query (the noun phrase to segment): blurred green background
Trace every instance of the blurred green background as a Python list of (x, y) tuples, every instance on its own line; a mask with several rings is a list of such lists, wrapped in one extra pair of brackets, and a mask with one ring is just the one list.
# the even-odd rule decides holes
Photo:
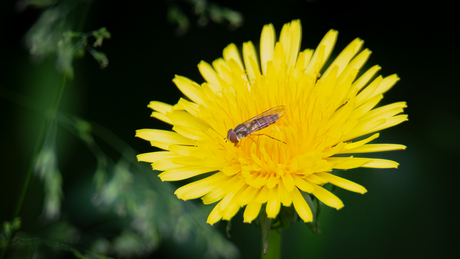
[[(242, 222), (241, 210), (232, 222), (231, 237), (226, 237), (226, 220), (210, 227), (205, 221), (212, 206), (203, 206), (199, 201), (179, 201), (173, 194), (176, 187), (187, 182), (161, 183), (148, 164), (137, 164), (135, 154), (153, 151), (147, 142), (134, 137), (135, 130), (143, 128), (169, 128), (164, 124), (149, 117), (150, 111), (146, 106), (152, 99), (174, 104), (182, 95), (171, 81), (176, 73), (200, 83), (204, 82), (196, 66), (202, 60), (209, 62), (222, 56), (223, 47), (232, 42), (241, 47), (243, 42), (251, 40), (258, 46), (262, 26), (273, 22), (278, 35), (283, 24), (301, 18), (303, 32), (302, 49), (315, 47), (330, 28), (340, 31), (333, 57), (355, 38), (360, 37), (373, 52), (366, 66), (380, 64), (383, 77), (397, 72), (401, 79), (380, 104), (407, 100), (409, 121), (393, 128), (382, 131), (377, 143), (395, 143), (407, 145), (407, 150), (373, 155), (399, 162), (399, 169), (358, 169), (342, 172), (341, 175), (366, 187), (369, 192), (363, 195), (337, 189), (336, 194), (344, 201), (345, 207), (338, 211), (323, 206), (319, 221), (320, 233), (313, 233), (300, 221), (283, 232), (283, 258), (442, 258), (456, 252), (458, 224), (455, 208), (459, 203), (457, 194), (458, 170), (453, 162), (459, 155), (459, 85), (457, 75), (459, 70), (458, 23), (454, 7), (440, 2), (402, 1), (330, 1), (326, 0), (252, 1), (139, 1), (133, 2), (99, 1), (18, 0), (0, 2), (1, 59), (0, 86), (1, 131), (0, 222), (12, 221), (26, 176), (32, 162), (41, 156), (43, 176), (33, 173), (21, 212), (21, 226), (8, 257), (73, 258), (79, 254), (90, 258), (102, 254), (116, 258), (260, 258), (260, 229)], [(104, 61), (104, 52), (110, 62), (104, 69), (87, 50), (83, 58), (69, 56), (79, 36), (63, 43), (61, 35), (68, 30), (86, 33), (106, 27), (111, 36), (98, 47), (92, 47), (94, 37), (89, 36), (87, 46), (100, 61)], [(63, 89), (57, 115), (49, 114), (60, 89)], [(40, 138), (47, 150), (34, 151)], [(64, 78), (73, 74), (73, 79), (67, 79), (63, 88)], [(42, 56), (37, 55), (37, 48), (44, 51)], [(38, 47), (30, 42), (43, 44)]]

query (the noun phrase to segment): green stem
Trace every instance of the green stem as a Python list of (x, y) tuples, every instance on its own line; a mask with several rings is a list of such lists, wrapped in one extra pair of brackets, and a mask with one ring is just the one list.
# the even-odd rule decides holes
[[(62, 75), (63, 79), (61, 84), (58, 86), (58, 90), (57, 95), (51, 108), (51, 114), (45, 113), (45, 117), (48, 121), (46, 120), (42, 126), (36, 143), (33, 152), (31, 161), (29, 165), (19, 198), (16, 204), (15, 211), (14, 209), (13, 219), (19, 216), (25, 199), (33, 172), (34, 165), (36, 156), (43, 145), (45, 137), (45, 132), (49, 132), (48, 131), (50, 127), (56, 119), (56, 116), (60, 101), (65, 88), (66, 82), (66, 75)], [(14, 237), (15, 232), (14, 231), (8, 239), (7, 238), (6, 244), (0, 256), (0, 259), (4, 258), (9, 247), (10, 242)]]
[(266, 255), (262, 255), (262, 259), (277, 259), (281, 258), (281, 246), (282, 240), (281, 231), (273, 230), (272, 229), (269, 233), (269, 244)]
[(261, 251), (263, 259), (276, 259), (281, 258), (281, 232), (278, 232), (278, 230), (271, 230), (272, 223), (272, 219), (267, 217), (266, 210), (266, 204), (263, 204), (259, 214), (259, 218), (261, 226), (262, 242), (262, 247)]
[(64, 73), (62, 76), (62, 84), (59, 86), (58, 93), (52, 108), (51, 107), (52, 116), (52, 120), (56, 120), (56, 116), (57, 112), (62, 96), (62, 95), (64, 91), (67, 79), (67, 77)]
[[(16, 203), (16, 207), (13, 216), (14, 219), (19, 215), (22, 208), (25, 197), (27, 193), (28, 188), (32, 174), (34, 166), (35, 159), (37, 154), (41, 148), (44, 141), (45, 136), (45, 132), (47, 132), (51, 123), (45, 122), (42, 126), (41, 130), (32, 155), (32, 159), (29, 165), (26, 177), (22, 187), (21, 193), (18, 202)], [(63, 77), (62, 83), (59, 87), (58, 92), (53, 105), (51, 108), (51, 114), (45, 114), (45, 116), (50, 116), (49, 120), (52, 121), (56, 120), (56, 116), (58, 107), (65, 87), (66, 81), (66, 77), (64, 74)]]
[(13, 216), (13, 219), (19, 216), (28, 188), (32, 174), (34, 166), (34, 161), (42, 144), (44, 140), (44, 134), (46, 126), (46, 123), (44, 123), (41, 128), (32, 156), (32, 158), (27, 171), (25, 180), (24, 180), (21, 192), (19, 198), (19, 200), (17, 201)]

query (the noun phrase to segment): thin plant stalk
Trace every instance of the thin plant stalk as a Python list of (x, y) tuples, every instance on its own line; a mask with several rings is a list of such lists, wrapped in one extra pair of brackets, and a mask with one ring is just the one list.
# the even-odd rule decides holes
[[(39, 151), (42, 147), (44, 142), (45, 136), (45, 132), (47, 132), (52, 124), (51, 122), (56, 120), (57, 111), (65, 88), (67, 79), (66, 75), (62, 75), (62, 83), (58, 86), (58, 90), (53, 104), (50, 109), (50, 113), (45, 114), (45, 116), (49, 116), (47, 121), (42, 126), (36, 143), (34, 149), (32, 156), (21, 191), (18, 201), (17, 201), (13, 216), (13, 219), (19, 216), (29, 187), (31, 177), (32, 177), (35, 159)], [(5, 247), (0, 255), (0, 259), (4, 258), (9, 247), (9, 245), (14, 236), (14, 231), (8, 239)]]
[(277, 259), (281, 258), (281, 251), (282, 235), (281, 231), (274, 230), (270, 230), (269, 233), (269, 245), (265, 255), (263, 251), (262, 252), (262, 258), (265, 259)]

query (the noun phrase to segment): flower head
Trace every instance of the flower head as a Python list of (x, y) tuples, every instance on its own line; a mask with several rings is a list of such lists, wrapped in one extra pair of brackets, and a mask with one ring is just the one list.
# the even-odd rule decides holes
[(373, 77), (381, 67), (374, 66), (357, 77), (371, 52), (367, 49), (360, 51), (364, 42), (359, 38), (351, 42), (324, 71), (323, 67), (334, 47), (338, 33), (334, 29), (328, 32), (315, 50), (307, 49), (300, 52), (301, 36), (301, 23), (296, 19), (282, 28), (279, 41), (275, 40), (275, 30), (272, 24), (263, 27), (260, 44), (260, 60), (252, 42), (243, 43), (242, 58), (235, 44), (230, 44), (223, 50), (223, 58), (216, 59), (211, 65), (203, 61), (197, 66), (206, 82), (200, 85), (182, 76), (176, 76), (173, 81), (188, 99), (181, 98), (175, 106), (153, 101), (147, 106), (154, 110), (152, 116), (173, 126), (172, 131), (153, 129), (141, 129), (136, 132), (136, 136), (149, 141), (151, 145), (165, 150), (138, 155), (138, 160), (152, 163), (153, 169), (163, 171), (159, 176), (162, 181), (177, 181), (201, 175), (201, 178), (177, 189), (175, 193), (182, 200), (202, 198), (204, 204), (217, 203), (206, 221), (212, 225), (222, 219), (229, 220), (244, 206), (244, 222), (251, 222), (257, 217), (264, 203), (268, 218), (276, 218), (282, 206), (293, 206), (302, 220), (309, 223), (314, 218), (303, 195), (313, 195), (326, 205), (339, 209), (343, 207), (343, 201), (322, 186), (327, 183), (358, 193), (365, 193), (366, 189), (361, 185), (332, 174), (332, 169), (349, 169), (361, 167), (380, 168), (396, 168), (398, 163), (386, 159), (353, 157), (354, 154), (406, 149), (404, 145), (390, 144), (368, 144), (379, 136), (376, 132), (407, 120), (407, 115), (400, 114), (406, 106), (405, 101), (374, 108), (384, 95), (399, 79), (396, 75)]

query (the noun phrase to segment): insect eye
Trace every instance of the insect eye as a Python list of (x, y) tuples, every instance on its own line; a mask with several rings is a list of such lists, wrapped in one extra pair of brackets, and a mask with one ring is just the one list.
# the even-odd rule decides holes
[(230, 136), (233, 131), (233, 129), (229, 129), (227, 133), (227, 139), (230, 139)]
[(233, 143), (238, 143), (238, 139), (236, 133), (232, 131), (233, 132), (229, 133), (228, 139)]

